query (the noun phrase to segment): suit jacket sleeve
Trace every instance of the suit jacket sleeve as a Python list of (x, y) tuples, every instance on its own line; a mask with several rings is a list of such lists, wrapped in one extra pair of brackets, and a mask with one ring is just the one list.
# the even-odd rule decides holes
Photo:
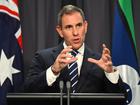
[(46, 49), (48, 50), (44, 50), (36, 53), (34, 59), (33, 57), (32, 63), (27, 73), (27, 75), (25, 75), (24, 91), (27, 92), (53, 92), (51, 91), (55, 92), (53, 91), (58, 92), (59, 90), (59, 88), (55, 86), (57, 86), (58, 85), (54, 85), (50, 87), (51, 86), (48, 86), (46, 79), (46, 72), (47, 68), (49, 68), (54, 62), (55, 58), (53, 56), (53, 49)]

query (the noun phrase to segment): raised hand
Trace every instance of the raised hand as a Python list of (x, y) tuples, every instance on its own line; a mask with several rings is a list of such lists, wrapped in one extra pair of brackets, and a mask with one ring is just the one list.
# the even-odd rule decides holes
[(52, 66), (52, 70), (54, 74), (57, 74), (64, 68), (69, 64), (77, 60), (77, 58), (73, 57), (69, 52), (73, 51), (72, 50), (72, 46), (68, 46), (68, 47), (63, 49), (59, 55), (57, 57), (53, 65)]
[(92, 63), (94, 63), (98, 65), (100, 67), (106, 72), (110, 73), (113, 72), (112, 60), (111, 59), (110, 51), (106, 46), (105, 44), (101, 45), (103, 46), (103, 49), (101, 58), (98, 60), (92, 58), (88, 58), (88, 61)]

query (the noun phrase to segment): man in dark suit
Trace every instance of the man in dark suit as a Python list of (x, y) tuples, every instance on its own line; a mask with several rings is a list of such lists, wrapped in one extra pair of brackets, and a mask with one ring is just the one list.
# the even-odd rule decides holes
[[(101, 55), (98, 54), (93, 52), (85, 43), (85, 38), (87, 30), (88, 24), (85, 18), (83, 11), (79, 8), (75, 6), (69, 5), (65, 5), (59, 13), (58, 16), (58, 24), (56, 28), (57, 32), (59, 33), (60, 37), (64, 39), (65, 40), (56, 47), (42, 50), (42, 51), (37, 52), (32, 62), (32, 64), (30, 68), (26, 77), (25, 84), (25, 91), (30, 92), (59, 92), (59, 80), (63, 80), (66, 85), (67, 81), (71, 81), (71, 92), (77, 92), (81, 93), (84, 92), (88, 93), (99, 92), (122, 92), (123, 90), (122, 82), (120, 77), (118, 71), (113, 68), (109, 49), (103, 43), (103, 50)], [(71, 70), (73, 65), (76, 65), (74, 69), (75, 70)], [(66, 86), (65, 84), (64, 87), (64, 92), (66, 92)], [(74, 56), (72, 52), (76, 53)]]

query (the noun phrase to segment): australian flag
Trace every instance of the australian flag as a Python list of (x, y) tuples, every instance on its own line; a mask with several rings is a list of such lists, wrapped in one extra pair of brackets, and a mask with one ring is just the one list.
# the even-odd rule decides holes
[(8, 92), (18, 92), (20, 89), (21, 84), (22, 86), (23, 80), (23, 68), (22, 49), (22, 42), (21, 31), (19, 15), (18, 9), (18, 5), (17, 0), (0, 0), (0, 105), (2, 105), (6, 104), (6, 96)]
[(112, 41), (112, 58), (114, 66), (116, 66), (119, 71), (120, 75), (121, 76), (124, 83), (125, 88), (128, 95), (126, 102), (127, 105), (140, 105), (140, 75), (138, 63), (138, 54), (139, 54), (137, 50), (138, 46), (136, 40), (135, 30), (134, 26), (133, 17), (132, 1), (130, 0), (116, 0), (115, 4), (114, 13), (114, 23)]

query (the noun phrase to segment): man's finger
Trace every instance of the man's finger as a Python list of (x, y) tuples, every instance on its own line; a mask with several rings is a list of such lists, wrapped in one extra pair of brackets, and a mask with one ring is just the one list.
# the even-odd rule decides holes
[(61, 53), (66, 53), (64, 54), (71, 52), (72, 50), (72, 46), (68, 46), (68, 47), (63, 49)]
[(88, 58), (88, 60), (89, 62), (97, 64), (98, 62), (98, 61), (92, 58)]
[(103, 45), (103, 49), (107, 47), (106, 46), (103, 42), (102, 47)]
[(102, 54), (110, 54), (110, 50), (107, 48), (105, 44), (101, 45), (103, 46), (103, 49)]

